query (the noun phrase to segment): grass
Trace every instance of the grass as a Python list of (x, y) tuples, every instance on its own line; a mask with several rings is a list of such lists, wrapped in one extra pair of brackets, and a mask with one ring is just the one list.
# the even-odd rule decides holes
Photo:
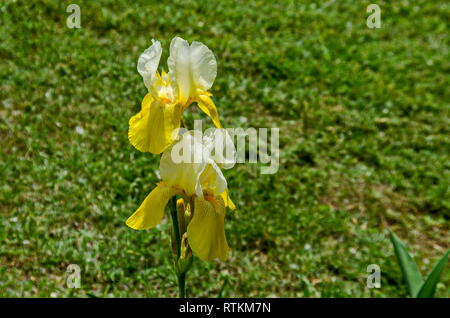
[[(74, 1), (3, 1), (0, 5), (0, 141), (0, 297), (174, 297), (178, 291), (171, 263), (168, 219), (154, 230), (137, 232), (125, 226), (124, 222), (157, 182), (158, 157), (136, 151), (127, 140), (128, 119), (137, 112), (146, 90), (136, 69), (137, 58), (153, 37), (162, 41), (164, 66), (170, 41), (176, 34), (190, 41), (202, 41), (212, 49), (218, 60), (218, 75), (212, 90), (225, 127), (280, 127), (280, 170), (274, 175), (261, 175), (257, 165), (241, 164), (225, 172), (237, 210), (226, 215), (226, 233), (233, 253), (227, 262), (204, 263), (197, 259), (187, 281), (191, 296), (218, 296), (224, 281), (228, 281), (222, 295), (228, 297), (402, 297), (408, 296), (389, 239), (388, 229), (394, 230), (408, 246), (423, 272), (427, 272), (450, 245), (449, 70), (448, 22), (450, 7), (446, 1), (380, 1), (382, 29), (366, 28), (366, 8), (371, 1), (133, 1), (128, 3), (105, 1), (77, 1), (81, 8), (81, 29), (68, 29), (66, 7)], [(76, 263), (81, 267), (82, 289), (66, 289), (67, 265)], [(381, 289), (366, 289), (366, 268), (370, 263), (381, 266)], [(450, 296), (450, 269), (446, 269), (436, 296)], [(196, 111), (187, 118), (205, 118)]]

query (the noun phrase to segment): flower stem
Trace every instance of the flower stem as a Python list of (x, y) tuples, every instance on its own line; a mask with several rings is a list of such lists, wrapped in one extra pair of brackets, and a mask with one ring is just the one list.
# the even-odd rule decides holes
[(178, 276), (178, 284), (179, 294), (179, 298), (185, 298), (186, 289), (185, 287), (185, 283), (186, 273), (180, 273)]
[(176, 257), (174, 261), (175, 272), (177, 276), (178, 287), (179, 293), (179, 298), (185, 298), (185, 286), (186, 272), (180, 272), (179, 265), (178, 261), (180, 260), (181, 252), (181, 236), (180, 232), (178, 215), (177, 208), (177, 200), (175, 195), (171, 200), (171, 204), (169, 206), (171, 214), (173, 229), (173, 236), (175, 240), (176, 252)]

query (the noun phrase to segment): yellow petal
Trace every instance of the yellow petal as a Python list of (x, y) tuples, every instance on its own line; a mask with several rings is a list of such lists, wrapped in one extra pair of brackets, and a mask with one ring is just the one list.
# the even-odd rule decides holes
[(227, 188), (225, 191), (220, 194), (225, 204), (225, 206), (232, 210), (235, 210), (236, 208), (235, 204), (232, 201), (229, 195), (229, 192)]
[(138, 209), (130, 216), (126, 222), (128, 226), (136, 230), (143, 230), (152, 228), (159, 224), (164, 215), (164, 211), (167, 204), (168, 200), (178, 192), (178, 190), (172, 187), (167, 186), (161, 182), (157, 186), (146, 198)]
[(208, 94), (202, 94), (198, 96), (196, 100), (199, 107), (203, 112), (211, 118), (214, 124), (217, 128), (221, 128), (220, 120), (219, 117), (217, 109), (213, 101), (209, 96)]
[(184, 200), (185, 199), (181, 198), (177, 200), (177, 209), (178, 213), (182, 214), (183, 212), (184, 214), (185, 209)]
[(185, 214), (186, 206), (185, 206), (183, 198), (181, 198), (177, 200), (177, 210), (178, 218), (180, 233), (185, 233), (186, 229)]
[(143, 152), (150, 152), (154, 154), (158, 154), (165, 150), (175, 139), (177, 133), (176, 129), (180, 127), (181, 111), (180, 105), (176, 104), (166, 104), (154, 99), (151, 94), (147, 94), (142, 101), (142, 107), (141, 111), (130, 119), (128, 136), (131, 143), (134, 147)]
[(226, 240), (224, 228), (225, 206), (222, 197), (218, 196), (207, 200), (195, 198), (194, 207), (194, 212), (193, 217), (187, 228), (188, 242), (194, 252), (204, 261), (210, 261), (217, 257), (222, 261), (226, 260), (228, 254), (229, 248)]

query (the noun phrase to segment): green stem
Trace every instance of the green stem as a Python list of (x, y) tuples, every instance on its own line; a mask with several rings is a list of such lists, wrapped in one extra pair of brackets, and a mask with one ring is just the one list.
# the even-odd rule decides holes
[(185, 283), (186, 273), (182, 273), (178, 275), (178, 282), (179, 294), (179, 298), (185, 298), (185, 290), (186, 292)]
[(180, 272), (178, 268), (178, 261), (180, 260), (181, 252), (181, 237), (178, 216), (176, 195), (171, 200), (171, 204), (169, 205), (171, 214), (173, 228), (176, 246), (176, 253), (177, 255), (174, 261), (175, 271), (177, 278), (180, 299), (185, 297), (185, 286), (186, 272)]

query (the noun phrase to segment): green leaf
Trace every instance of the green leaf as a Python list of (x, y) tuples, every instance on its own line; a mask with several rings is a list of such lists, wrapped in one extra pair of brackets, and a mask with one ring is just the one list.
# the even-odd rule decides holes
[(392, 232), (390, 232), (390, 238), (393, 245), (398, 262), (402, 271), (403, 276), (408, 286), (409, 292), (411, 297), (415, 297), (418, 293), (422, 286), (423, 280), (420, 272), (415, 262), (409, 254), (405, 246), (396, 235)]
[(450, 251), (449, 249), (444, 255), (437, 263), (429, 274), (425, 282), (422, 286), (420, 290), (417, 295), (418, 298), (432, 298), (435, 292), (437, 283), (439, 282), (441, 274), (446, 265)]

